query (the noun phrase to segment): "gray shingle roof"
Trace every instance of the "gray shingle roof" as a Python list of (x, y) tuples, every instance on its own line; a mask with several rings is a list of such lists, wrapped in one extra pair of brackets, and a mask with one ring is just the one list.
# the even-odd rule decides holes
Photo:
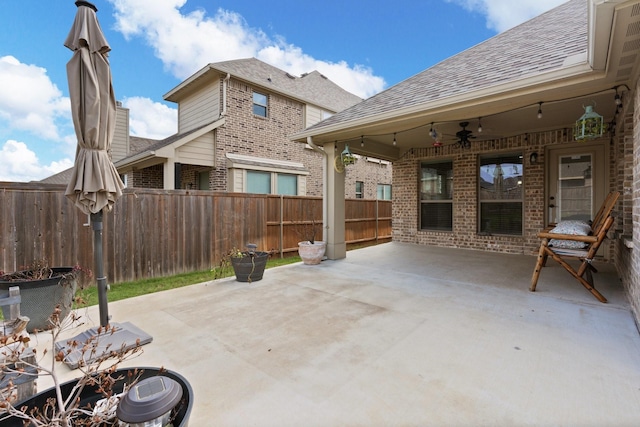
[(399, 109), (426, 104), (473, 91), (484, 89), (563, 68), (566, 59), (575, 55), (585, 53), (588, 47), (587, 34), (587, 0), (572, 0), (543, 14), (439, 63), (395, 85), (380, 93), (309, 128), (311, 130), (320, 130), (325, 127), (394, 111)]
[(160, 140), (155, 139), (138, 137), (134, 136), (129, 136), (129, 151), (126, 156), (129, 156), (141, 152), (145, 150), (151, 146), (159, 142)]
[(254, 58), (247, 58), (220, 62), (209, 64), (209, 66), (224, 73), (229, 73), (235, 77), (256, 83), (266, 88), (270, 88), (274, 91), (294, 96), (309, 103), (317, 105), (335, 112), (341, 111), (362, 101), (361, 98), (345, 90), (318, 72), (314, 71), (298, 76), (291, 75), (285, 71)]

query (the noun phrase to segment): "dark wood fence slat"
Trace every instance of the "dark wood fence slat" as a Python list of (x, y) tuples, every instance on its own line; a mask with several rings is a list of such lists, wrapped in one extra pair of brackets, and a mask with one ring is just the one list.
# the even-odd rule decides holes
[[(184, 272), (210, 269), (233, 247), (243, 249), (247, 243), (256, 243), (259, 249), (273, 251), (275, 256), (296, 252), (300, 224), (322, 223), (322, 198), (313, 197), (266, 195), (180, 190), (127, 189), (111, 211), (105, 213), (103, 235), (105, 272), (109, 281), (115, 283), (149, 277), (159, 277)], [(0, 271), (10, 272), (30, 264), (35, 260), (46, 259), (51, 265), (80, 266), (93, 269), (93, 232), (86, 215), (81, 213), (64, 195), (65, 186), (34, 183), (0, 183)], [(388, 241), (391, 236), (391, 201), (360, 200), (345, 200), (346, 231), (347, 243), (355, 243)]]

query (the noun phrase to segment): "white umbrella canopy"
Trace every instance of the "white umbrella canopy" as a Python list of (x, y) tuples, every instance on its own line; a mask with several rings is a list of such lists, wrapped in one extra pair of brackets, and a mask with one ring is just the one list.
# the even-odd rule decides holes
[(110, 157), (110, 150), (115, 128), (116, 105), (107, 53), (111, 50), (98, 22), (96, 14), (97, 9), (92, 3), (84, 1), (76, 1), (77, 11), (74, 22), (64, 45), (74, 52), (72, 58), (67, 64), (67, 73), (73, 122), (78, 142), (72, 176), (65, 193), (83, 212), (88, 214), (111, 210), (115, 202), (122, 194), (124, 186)]

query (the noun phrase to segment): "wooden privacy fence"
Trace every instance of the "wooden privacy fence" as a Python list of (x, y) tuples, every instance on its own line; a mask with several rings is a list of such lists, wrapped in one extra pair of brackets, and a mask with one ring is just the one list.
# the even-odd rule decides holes
[[(158, 277), (212, 268), (233, 246), (243, 249), (246, 243), (257, 243), (259, 250), (270, 250), (282, 256), (297, 251), (300, 230), (305, 226), (322, 223), (322, 198), (179, 190), (126, 189), (123, 196), (117, 201), (112, 212), (105, 213), (103, 234), (105, 273), (109, 281), (114, 283), (152, 277)], [(78, 265), (93, 269), (93, 235), (88, 216), (83, 214), (64, 195), (65, 186), (34, 183), (0, 183), (0, 271), (12, 272), (37, 260), (46, 259), (53, 267)], [(346, 200), (346, 243), (384, 242), (391, 240), (391, 201), (357, 200)], [(323, 238), (321, 229), (316, 239)]]

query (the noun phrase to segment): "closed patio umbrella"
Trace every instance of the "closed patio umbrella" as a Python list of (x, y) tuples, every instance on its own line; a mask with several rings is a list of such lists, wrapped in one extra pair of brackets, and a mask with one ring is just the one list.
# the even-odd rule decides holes
[(85, 213), (91, 215), (91, 221), (94, 232), (94, 259), (99, 297), (101, 326), (108, 325), (108, 312), (106, 296), (106, 279), (103, 272), (102, 241), (102, 210), (110, 211), (117, 198), (121, 196), (124, 186), (110, 158), (110, 149), (115, 127), (116, 105), (111, 76), (110, 65), (107, 57), (110, 47), (102, 32), (96, 16), (97, 9), (92, 3), (84, 1), (76, 1), (77, 11), (75, 20), (64, 45), (73, 51), (73, 56), (67, 64), (67, 73), (73, 121), (78, 144), (71, 179), (64, 194)]
[(78, 143), (72, 176), (65, 193), (86, 214), (96, 214), (105, 209), (109, 212), (117, 199), (121, 196), (124, 186), (115, 167), (110, 158), (110, 150), (115, 128), (116, 104), (112, 83), (110, 67), (107, 55), (110, 47), (102, 32), (97, 19), (95, 5), (85, 1), (76, 1), (78, 8), (74, 23), (64, 45), (74, 52), (67, 66), (67, 72), (73, 122)]
[[(110, 47), (101, 29), (96, 16), (97, 8), (92, 3), (85, 1), (76, 1), (77, 11), (73, 25), (65, 41), (64, 45), (73, 51), (73, 56), (67, 64), (67, 71), (72, 117), (78, 144), (71, 179), (64, 194), (74, 202), (76, 206), (91, 217), (91, 222), (94, 233), (94, 256), (95, 272), (97, 283), (101, 326), (107, 326), (109, 322), (107, 295), (107, 282), (104, 274), (102, 233), (103, 225), (103, 211), (111, 211), (116, 200), (122, 195), (124, 186), (110, 157), (110, 150), (115, 128), (116, 104), (112, 83), (110, 65), (107, 57)], [(143, 332), (134, 328), (134, 336), (126, 336), (122, 339), (133, 340), (133, 345)], [(70, 363), (76, 365), (77, 359)]]

